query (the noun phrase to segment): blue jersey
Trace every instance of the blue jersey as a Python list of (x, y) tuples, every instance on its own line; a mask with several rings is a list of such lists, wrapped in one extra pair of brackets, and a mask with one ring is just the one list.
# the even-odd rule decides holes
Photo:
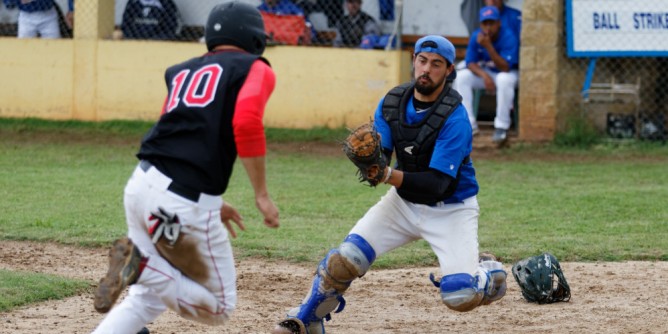
[(280, 0), (276, 5), (272, 7), (268, 6), (266, 2), (264, 2), (258, 6), (258, 10), (269, 13), (280, 15), (299, 15), (304, 16), (304, 11), (299, 7), (293, 3), (289, 0)]
[(49, 10), (54, 6), (54, 0), (34, 0), (30, 2), (24, 3), (20, 0), (4, 0), (5, 5), (9, 8), (13, 8), (18, 6), (19, 10), (27, 12), (33, 12)]
[(511, 7), (503, 5), (503, 9), (500, 13), (501, 26), (506, 28), (512, 31), (515, 35), (518, 41), (522, 40), (521, 39), (522, 17), (521, 11)]
[[(472, 132), (466, 109), (460, 104), (451, 114), (439, 132), (431, 159), (429, 167), (451, 176), (454, 180), (460, 171), (460, 179), (455, 193), (442, 202), (447, 203), (458, 203), (478, 193), (479, 187), (475, 175), (475, 170), (471, 160), (464, 164), (461, 162), (472, 153)], [(375, 127), (381, 136), (383, 149), (394, 150), (391, 130), (389, 124), (384, 120), (382, 112), (383, 98), (380, 102), (375, 112)], [(419, 122), (426, 116), (427, 112), (417, 112), (413, 105), (413, 97), (411, 96), (407, 104), (405, 113), (406, 117), (404, 121), (408, 124), (414, 124)]]
[[(519, 62), (519, 41), (510, 29), (506, 28), (502, 25), (499, 31), (497, 40), (492, 42), (494, 48), (498, 54), (508, 62), (509, 68), (511, 69), (517, 69)], [(477, 42), (477, 36), (481, 33), (481, 29), (476, 29), (470, 38), (465, 57), (466, 64), (477, 63), (483, 68), (489, 69), (494, 72), (499, 72), (486, 49)]]

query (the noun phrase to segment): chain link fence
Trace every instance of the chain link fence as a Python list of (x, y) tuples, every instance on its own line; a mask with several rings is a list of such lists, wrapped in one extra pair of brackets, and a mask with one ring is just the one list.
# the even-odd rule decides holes
[[(564, 48), (568, 53), (564, 72), (561, 96), (580, 106), (583, 112), (594, 121), (596, 126), (616, 138), (635, 138), (651, 140), (665, 140), (668, 119), (666, 107), (668, 88), (668, 0), (647, 0), (640, 2), (620, 0), (566, 0), (566, 35)], [(261, 9), (271, 45), (300, 45), (360, 48), (385, 48), (395, 46), (396, 35), (401, 35), (401, 26), (396, 24), (402, 11), (412, 13), (419, 4), (415, 2), (399, 1), (405, 8), (395, 8), (395, 0), (241, 0)], [(205, 20), (214, 5), (232, 0), (114, 0), (114, 13), (115, 31), (111, 39), (146, 39), (203, 42)], [(0, 5), (0, 36), (17, 36), (19, 9)], [(62, 38), (72, 37), (72, 29), (67, 25), (68, 0), (54, 0)], [(77, 20), (94, 19), (94, 13), (77, 13)], [(582, 73), (591, 74), (583, 80)], [(32, 0), (37, 3), (50, 0)], [(419, 18), (428, 14), (420, 12)]]
[(648, 0), (640, 2), (613, 0), (569, 0), (566, 5), (566, 36), (564, 48), (568, 56), (564, 73), (585, 73), (584, 80), (568, 80), (573, 93), (561, 95), (573, 99), (580, 104), (585, 115), (600, 129), (604, 129), (608, 136), (621, 139), (666, 140), (668, 80), (668, 0)]
[[(668, 58), (660, 57), (643, 57), (641, 58), (601, 58), (596, 61), (595, 69), (588, 92), (583, 90), (584, 82), (573, 82), (570, 97), (580, 105), (584, 114), (593, 122), (596, 128), (604, 130), (607, 135), (613, 138), (626, 139), (636, 138), (644, 140), (664, 140), (668, 139), (667, 127), (668, 111), (666, 107), (666, 94), (668, 94)], [(567, 62), (567, 70), (574, 69), (586, 74), (590, 67), (590, 60), (580, 59), (572, 59)]]
[[(303, 45), (378, 48), (383, 48), (387, 45), (394, 26), (394, 0), (240, 0), (259, 8), (263, 16), (271, 44), (286, 45)], [(201, 41), (204, 34), (204, 27), (209, 12), (214, 6), (232, 0), (114, 0), (114, 21), (117, 29), (112, 37), (116, 39), (173, 40), (180, 41)], [(19, 9), (16, 5), (9, 7), (3, 3), (0, 6), (0, 36), (17, 36)], [(72, 38), (72, 30), (67, 24), (68, 0), (31, 0), (36, 3), (49, 3), (54, 1), (63, 38)], [(32, 12), (37, 15), (51, 11), (51, 6), (47, 9)], [(79, 20), (87, 20), (88, 13), (76, 15)], [(19, 2), (24, 0), (9, 0)]]

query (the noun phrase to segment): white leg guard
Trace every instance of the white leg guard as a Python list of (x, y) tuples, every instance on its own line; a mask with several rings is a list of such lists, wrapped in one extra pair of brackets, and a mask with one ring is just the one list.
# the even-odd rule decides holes
[(440, 288), (442, 300), (447, 307), (456, 311), (465, 312), (469, 311), (480, 305), (486, 305), (500, 299), (505, 295), (506, 289), (506, 272), (504, 271), (501, 263), (496, 261), (482, 261), (475, 276), (465, 273), (452, 274), (444, 276), (439, 282), (435, 280), (433, 273), (429, 276), (435, 286)]
[[(288, 312), (288, 319), (278, 325), (285, 327), (305, 327), (308, 334), (324, 334), (323, 318), (329, 321), (331, 312), (337, 313), (343, 310), (345, 303), (343, 295), (353, 280), (364, 275), (375, 259), (375, 251), (360, 235), (350, 234), (338, 248), (330, 251), (319, 265), (310, 290), (300, 306), (292, 309)], [(290, 318), (299, 320), (299, 324), (294, 326), (290, 324)]]
[(485, 295), (480, 305), (487, 305), (502, 298), (506, 293), (507, 286), (506, 281), (507, 273), (504, 271), (501, 263), (497, 261), (482, 261), (479, 266), (478, 275), (486, 274), (487, 278), (487, 285), (485, 288)]

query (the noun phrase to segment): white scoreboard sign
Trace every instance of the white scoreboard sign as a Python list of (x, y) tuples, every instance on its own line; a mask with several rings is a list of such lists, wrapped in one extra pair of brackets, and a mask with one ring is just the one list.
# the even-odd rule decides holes
[(566, 0), (566, 18), (567, 52), (569, 57), (635, 57), (668, 56), (668, 0)]

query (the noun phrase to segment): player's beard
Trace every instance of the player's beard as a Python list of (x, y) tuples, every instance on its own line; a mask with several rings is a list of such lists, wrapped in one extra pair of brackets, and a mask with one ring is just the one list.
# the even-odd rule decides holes
[[(423, 75), (417, 78), (416, 79), (415, 84), (415, 88), (419, 93), (423, 95), (428, 96), (435, 92), (438, 88), (442, 87), (446, 78), (445, 77), (438, 83), (434, 83), (428, 75)], [(421, 78), (426, 78), (428, 82), (427, 84), (421, 84), (419, 80)]]

